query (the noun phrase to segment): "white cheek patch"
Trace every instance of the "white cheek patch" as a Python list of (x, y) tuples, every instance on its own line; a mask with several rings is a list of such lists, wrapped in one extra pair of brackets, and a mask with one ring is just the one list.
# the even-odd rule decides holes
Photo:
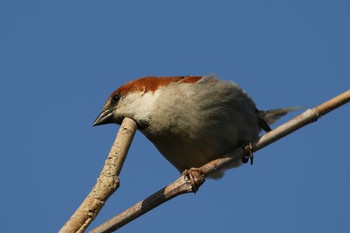
[(149, 117), (150, 113), (154, 110), (154, 105), (160, 94), (160, 91), (152, 92), (148, 92), (142, 91), (144, 92), (138, 92), (130, 93), (126, 96), (124, 98), (119, 104), (117, 111), (119, 114), (133, 118), (136, 120), (141, 120), (139, 119), (145, 120)]
[(157, 92), (145, 92), (141, 94), (140, 99), (138, 106), (139, 110), (136, 112), (140, 114), (140, 117), (145, 116), (143, 117), (147, 117), (154, 109), (154, 105), (160, 94), (159, 91), (155, 91)]

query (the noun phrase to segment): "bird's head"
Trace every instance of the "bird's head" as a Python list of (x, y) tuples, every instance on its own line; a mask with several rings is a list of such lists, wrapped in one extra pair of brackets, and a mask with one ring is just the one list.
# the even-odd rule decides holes
[(153, 111), (156, 111), (154, 105), (159, 97), (163, 90), (171, 85), (173, 87), (179, 84), (188, 83), (196, 83), (201, 77), (199, 76), (172, 76), (168, 77), (145, 77), (128, 82), (115, 90), (107, 100), (101, 112), (93, 124), (94, 126), (111, 123), (121, 124), (122, 120), (126, 117), (130, 118), (136, 121), (140, 129), (147, 126)]

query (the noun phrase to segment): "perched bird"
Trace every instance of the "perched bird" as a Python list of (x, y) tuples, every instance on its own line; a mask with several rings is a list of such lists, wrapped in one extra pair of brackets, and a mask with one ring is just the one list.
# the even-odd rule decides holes
[[(286, 108), (264, 111), (259, 111), (250, 96), (235, 83), (230, 81), (220, 81), (214, 74), (206, 76), (182, 76), (160, 77), (145, 77), (128, 82), (114, 91), (107, 100), (102, 111), (95, 121), (93, 126), (111, 123), (120, 124), (125, 117), (133, 119), (137, 124), (139, 129), (157, 148), (163, 156), (181, 172), (192, 167), (199, 167), (234, 150), (257, 140), (261, 130), (270, 131), (269, 125), (294, 108)], [(220, 178), (223, 174), (223, 169), (212, 175), (212, 178)], [(242, 161), (236, 161), (231, 167), (239, 166)]]

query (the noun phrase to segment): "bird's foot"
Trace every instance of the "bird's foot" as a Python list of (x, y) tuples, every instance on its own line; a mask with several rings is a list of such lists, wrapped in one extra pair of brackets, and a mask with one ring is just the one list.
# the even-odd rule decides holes
[(192, 187), (192, 191), (195, 193), (198, 191), (199, 187), (203, 184), (205, 180), (203, 171), (201, 169), (197, 168), (191, 168), (183, 171), (182, 174), (185, 178), (187, 180), (189, 180)]
[(251, 161), (251, 165), (253, 165), (254, 156), (253, 153), (253, 147), (252, 143), (248, 143), (250, 144), (244, 146), (243, 148), (245, 152), (245, 154), (242, 158), (242, 163), (246, 163), (250, 160)]

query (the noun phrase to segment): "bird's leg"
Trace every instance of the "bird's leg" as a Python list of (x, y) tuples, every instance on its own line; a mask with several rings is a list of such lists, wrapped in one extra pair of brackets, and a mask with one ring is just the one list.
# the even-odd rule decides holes
[(194, 194), (199, 188), (205, 180), (203, 171), (201, 169), (197, 168), (191, 168), (183, 171), (182, 174), (185, 178), (186, 179), (190, 181)]
[(253, 147), (252, 143), (248, 143), (247, 145), (243, 146), (243, 147), (245, 154), (242, 158), (242, 162), (245, 163), (247, 163), (250, 159), (251, 163), (252, 166), (254, 158), (254, 157), (252, 149), (253, 149)]

